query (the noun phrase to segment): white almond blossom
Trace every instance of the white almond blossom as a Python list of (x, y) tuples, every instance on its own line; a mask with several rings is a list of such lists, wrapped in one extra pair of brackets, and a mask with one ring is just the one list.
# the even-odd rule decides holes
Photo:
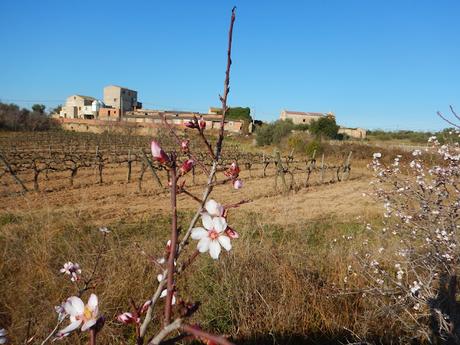
[(95, 294), (91, 294), (88, 301), (86, 305), (84, 303), (79, 297), (75, 296), (69, 297), (64, 305), (65, 312), (70, 316), (70, 324), (66, 327), (58, 332), (57, 337), (61, 338), (67, 335), (81, 326), (81, 330), (84, 331), (88, 330), (96, 324), (98, 317), (98, 299)]
[(197, 246), (198, 252), (204, 253), (209, 251), (210, 255), (213, 259), (218, 259), (222, 247), (228, 251), (232, 249), (230, 238), (226, 233), (227, 225), (225, 218), (218, 216), (213, 217), (207, 213), (202, 213), (202, 221), (203, 227), (198, 227), (193, 229), (191, 235), (192, 239), (199, 240)]

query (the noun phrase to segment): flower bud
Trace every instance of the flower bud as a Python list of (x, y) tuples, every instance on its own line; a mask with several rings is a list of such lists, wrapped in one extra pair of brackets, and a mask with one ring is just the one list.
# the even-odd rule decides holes
[(234, 239), (239, 238), (239, 234), (236, 231), (229, 227), (227, 227), (227, 230), (226, 228), (225, 233), (229, 238)]
[(240, 169), (237, 163), (235, 162), (233, 162), (229, 168), (224, 172), (224, 175), (228, 177), (236, 178), (239, 176), (240, 170)]
[(184, 124), (187, 128), (191, 128), (194, 129), (199, 128), (197, 124), (198, 123), (196, 123), (193, 121), (188, 121)]
[(150, 300), (146, 301), (142, 306), (140, 312), (140, 314), (144, 314), (148, 309), (152, 303), (152, 301)]
[(199, 122), (199, 126), (203, 131), (206, 127), (206, 121), (204, 120), (202, 116), (201, 115)]
[(233, 185), (234, 189), (239, 189), (243, 187), (243, 183), (241, 179), (237, 179), (233, 181)]
[(151, 145), (151, 150), (153, 158), (162, 164), (169, 162), (169, 158), (160, 146), (155, 140), (152, 140)]
[(188, 160), (184, 161), (182, 165), (179, 169), (179, 175), (182, 176), (189, 172), (191, 170), (195, 163), (194, 160), (190, 159), (186, 159)]
[(136, 323), (140, 322), (139, 318), (135, 318), (130, 312), (126, 312), (117, 316), (117, 320), (122, 323), (127, 324)]

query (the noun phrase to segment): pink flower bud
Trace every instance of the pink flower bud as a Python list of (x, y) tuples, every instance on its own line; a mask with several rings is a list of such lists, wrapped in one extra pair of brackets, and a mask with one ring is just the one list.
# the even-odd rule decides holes
[(225, 231), (226, 234), (229, 238), (234, 239), (239, 238), (239, 234), (236, 231), (229, 227), (227, 227), (227, 229)]
[(199, 122), (199, 127), (204, 130), (206, 127), (206, 122), (201, 115)]
[(229, 168), (224, 172), (224, 175), (228, 177), (236, 178), (239, 176), (240, 170), (240, 169), (237, 163), (235, 162), (233, 162)]
[(120, 322), (125, 324), (138, 323), (140, 322), (139, 318), (135, 318), (130, 312), (126, 312), (117, 316), (117, 320)]
[(195, 163), (194, 160), (190, 159), (187, 159), (182, 165), (179, 170), (179, 175), (182, 176), (184, 175), (191, 170)]
[(145, 302), (142, 307), (140, 311), (140, 314), (143, 314), (148, 310), (149, 306), (153, 303), (151, 302), (153, 301), (149, 300)]
[(197, 124), (193, 121), (187, 121), (186, 123), (185, 121), (185, 126), (189, 128), (196, 129), (194, 128), (199, 128)]
[(155, 140), (152, 140), (151, 145), (152, 157), (162, 164), (169, 162), (169, 158), (160, 146)]
[(239, 189), (243, 187), (243, 183), (241, 179), (236, 179), (235, 181), (234, 179), (233, 185), (234, 189)]

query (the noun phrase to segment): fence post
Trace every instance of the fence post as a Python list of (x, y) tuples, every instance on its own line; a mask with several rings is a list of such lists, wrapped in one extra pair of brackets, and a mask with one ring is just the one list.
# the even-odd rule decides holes
[(324, 180), (324, 153), (322, 154), (321, 165), (320, 179), (320, 183), (322, 184)]

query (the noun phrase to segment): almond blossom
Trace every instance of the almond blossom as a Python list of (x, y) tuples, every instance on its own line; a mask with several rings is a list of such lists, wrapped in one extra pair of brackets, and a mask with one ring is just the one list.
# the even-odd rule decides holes
[[(198, 240), (197, 248), (199, 252), (204, 253), (209, 251), (211, 257), (216, 260), (219, 257), (222, 247), (228, 251), (232, 249), (230, 238), (225, 231), (227, 228), (227, 223), (224, 217), (218, 216), (213, 217), (207, 213), (202, 213), (202, 223), (204, 227), (198, 227), (193, 229), (191, 235), (192, 239)], [(216, 212), (219, 208), (213, 206), (211, 210)]]
[(85, 305), (83, 301), (79, 297), (75, 296), (69, 297), (64, 305), (65, 312), (70, 316), (71, 323), (66, 327), (58, 332), (57, 337), (61, 338), (67, 335), (81, 326), (81, 330), (85, 331), (92, 327), (96, 324), (98, 317), (98, 299), (95, 294), (91, 294), (89, 298), (88, 303)]
[(78, 263), (75, 263), (75, 264), (69, 261), (70, 262), (66, 262), (60, 270), (60, 272), (71, 276), (71, 281), (74, 282), (78, 281), (80, 278), (81, 272), (82, 272), (80, 267)]

